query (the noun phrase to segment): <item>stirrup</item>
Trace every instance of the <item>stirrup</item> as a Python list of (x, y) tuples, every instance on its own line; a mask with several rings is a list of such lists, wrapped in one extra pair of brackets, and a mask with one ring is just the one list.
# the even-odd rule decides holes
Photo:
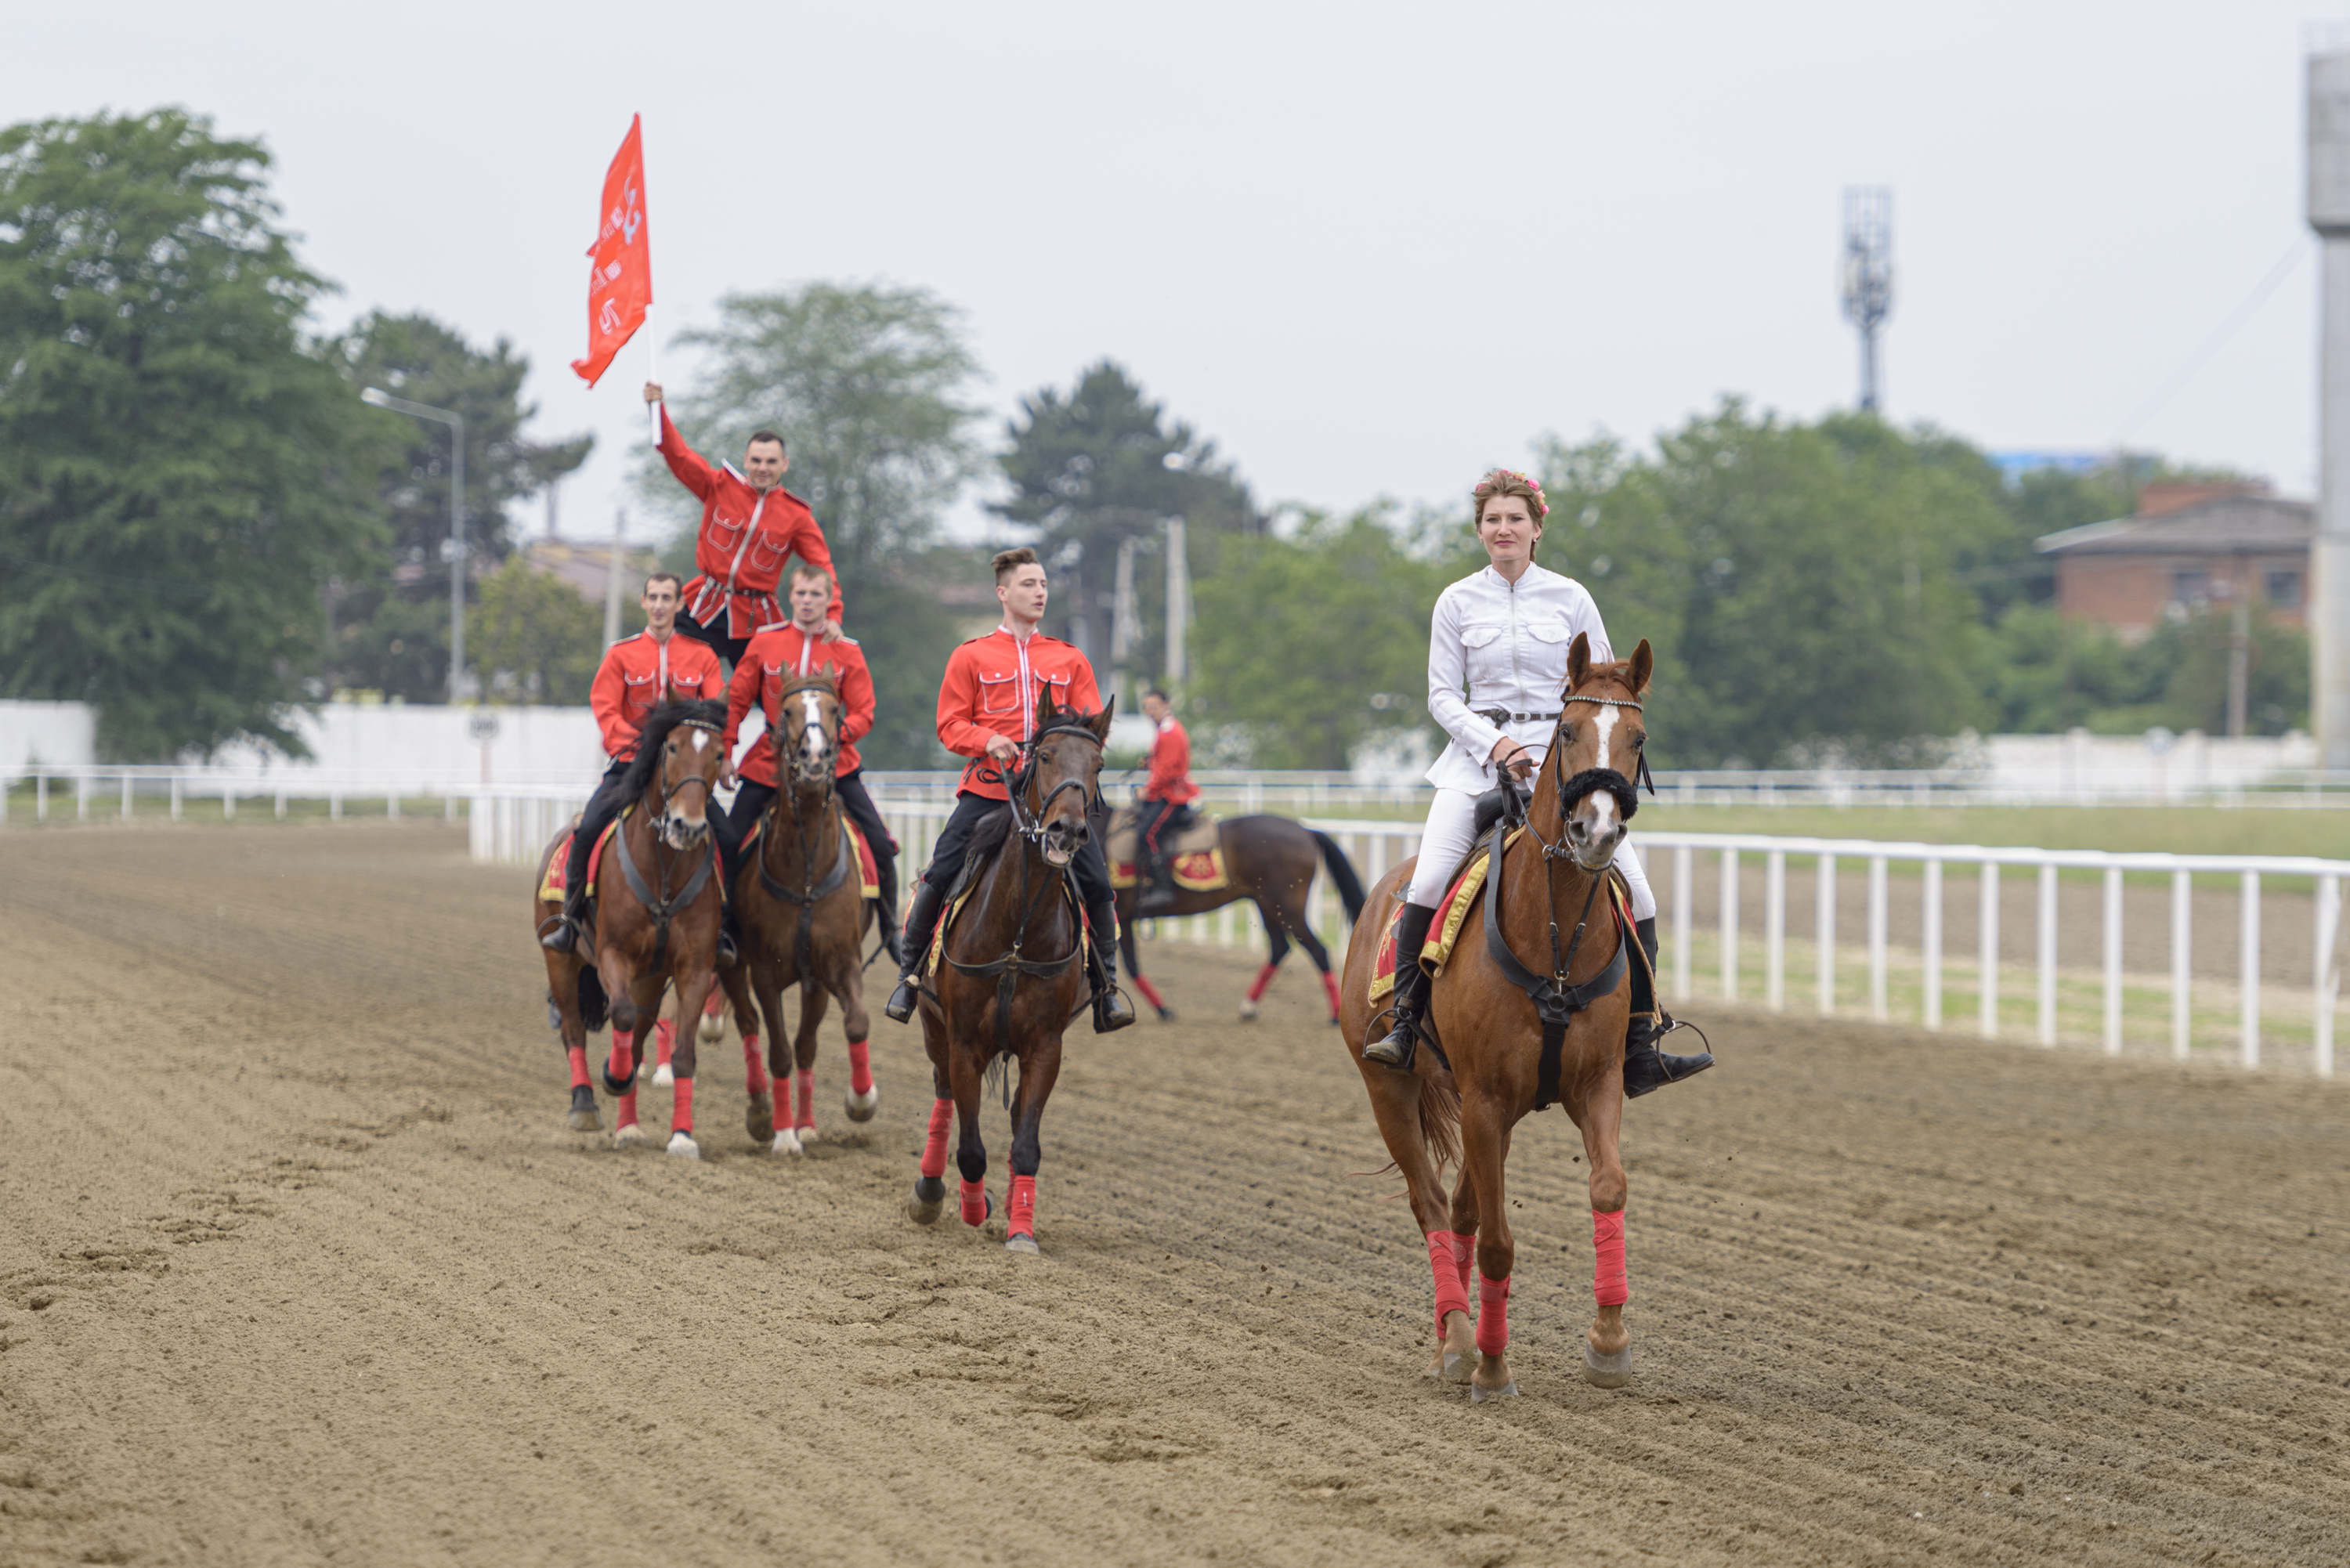
[(716, 967), (720, 969), (730, 969), (735, 967), (741, 961), (738, 946), (732, 933), (723, 924), (716, 939), (715, 958)]
[(1097, 992), (1093, 1007), (1095, 1033), (1111, 1033), (1132, 1024), (1137, 1021), (1137, 1016), (1126, 994), (1112, 982), (1107, 988)]
[(1657, 1049), (1656, 1041), (1680, 1028), (1690, 1028), (1704, 1040), (1705, 1034), (1694, 1025), (1679, 1021), (1670, 1021), (1638, 1044), (1627, 1042), (1623, 1072), (1624, 1095), (1627, 1098), (1637, 1097), (1670, 1084), (1680, 1082), (1715, 1064), (1715, 1059), (1710, 1049), (1691, 1055), (1667, 1055)]
[(917, 974), (910, 971), (902, 974), (898, 984), (885, 1002), (883, 1011), (889, 1019), (899, 1023), (909, 1023), (915, 1012), (920, 992)]
[(1361, 1054), (1362, 1059), (1380, 1064), (1393, 1070), (1409, 1073), (1414, 1067), (1418, 1040), (1415, 1014), (1402, 1007), (1392, 1009), (1396, 1023), (1388, 1034), (1367, 1044)]
[(557, 953), (570, 954), (575, 952), (579, 933), (577, 924), (568, 914), (558, 913), (546, 923), (547, 928), (541, 930), (539, 940), (543, 948)]

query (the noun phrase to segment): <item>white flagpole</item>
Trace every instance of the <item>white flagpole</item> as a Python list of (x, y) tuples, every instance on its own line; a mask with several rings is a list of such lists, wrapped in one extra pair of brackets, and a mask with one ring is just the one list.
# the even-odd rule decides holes
[[(645, 320), (641, 327), (647, 338), (648, 353), (648, 381), (658, 384), (657, 357), (654, 334), (650, 325), (650, 305), (647, 304)], [(650, 443), (658, 448), (660, 439), (660, 404), (647, 403)]]

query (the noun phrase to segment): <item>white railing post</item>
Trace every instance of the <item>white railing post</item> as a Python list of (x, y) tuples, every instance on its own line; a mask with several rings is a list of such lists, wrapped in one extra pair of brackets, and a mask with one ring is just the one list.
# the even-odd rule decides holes
[(175, 770), (171, 776), (170, 788), (170, 819), (174, 822), (182, 821), (183, 808), (183, 783), (182, 775)]
[(1785, 1012), (1785, 851), (1774, 848), (1766, 854), (1765, 932), (1766, 1005), (1773, 1012)]
[(400, 815), (400, 800), (399, 788), (396, 784), (387, 789), (387, 815), (389, 819), (398, 819)]
[(2104, 1016), (2102, 1039), (2106, 1054), (2119, 1054), (2122, 1049), (2123, 1018), (2122, 958), (2123, 954), (2123, 872), (2118, 867), (2107, 867), (2104, 878), (2103, 937)]
[(1998, 1037), (1998, 976), (2000, 929), (2000, 867), (1998, 862), (1987, 859), (1981, 864), (1978, 936), (1980, 981), (1978, 1009), (1979, 1035), (1987, 1041)]
[(276, 791), (275, 810), (276, 818), (282, 821), (288, 815), (288, 795), (286, 788), (282, 783)]
[(1921, 943), (1923, 950), (1923, 980), (1922, 1023), (1927, 1031), (1939, 1031), (1943, 1022), (1942, 970), (1942, 861), (1930, 857), (1923, 863), (1921, 921)]
[(2172, 1054), (2177, 1061), (2188, 1061), (2191, 1054), (2191, 929), (2192, 873), (2175, 869), (2171, 880), (2170, 940), (2170, 967)]
[(2240, 923), (2240, 985), (2242, 998), (2241, 1025), (2242, 1065), (2257, 1068), (2261, 1059), (2260, 939), (2261, 916), (2260, 906), (2261, 874), (2255, 870), (2241, 873)]
[(2327, 875), (2318, 879), (2315, 915), (2313, 1012), (2314, 1071), (2321, 1077), (2334, 1076), (2334, 1023), (2340, 973), (2335, 959), (2342, 899), (2340, 877)]
[(1685, 1003), (1691, 997), (1691, 961), (1694, 850), (1681, 845), (1673, 851), (1673, 907), (1675, 1000)]
[(1733, 846), (1721, 851), (1719, 930), (1721, 948), (1721, 977), (1722, 999), (1728, 1002), (1738, 1000), (1739, 852)]
[(340, 789), (329, 792), (329, 820), (339, 821), (343, 815), (343, 796)]
[(1869, 857), (1867, 896), (1867, 929), (1871, 1017), (1880, 1022), (1889, 1019), (1887, 961), (1887, 860), (1883, 855)]
[(1815, 922), (1817, 1011), (1825, 1017), (1835, 1012), (1835, 963), (1836, 931), (1836, 857), (1825, 853), (1817, 856)]
[(2053, 863), (2042, 863), (2038, 871), (2038, 1040), (2043, 1046), (2054, 1046), (2057, 1033), (2057, 895), (2058, 867)]
[(87, 821), (89, 815), (89, 806), (91, 778), (87, 774), (82, 774), (76, 779), (75, 785), (77, 821)]
[(36, 822), (46, 823), (48, 818), (48, 781), (47, 774), (36, 771), (35, 775), (36, 788)]
[(236, 797), (234, 782), (224, 780), (221, 785), (224, 817), (224, 822), (232, 821), (235, 818)]
[(121, 785), (120, 816), (127, 821), (133, 817), (134, 775), (127, 772), (122, 775)]

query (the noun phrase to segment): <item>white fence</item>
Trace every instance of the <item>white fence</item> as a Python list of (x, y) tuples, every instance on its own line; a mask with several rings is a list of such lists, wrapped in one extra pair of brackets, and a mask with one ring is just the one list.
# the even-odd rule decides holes
[(216, 805), (223, 818), (234, 821), (241, 810), (265, 810), (285, 819), (294, 801), (325, 802), (329, 817), (343, 818), (347, 806), (380, 812), (395, 818), (422, 811), (456, 820), (463, 802), (479, 787), (444, 776), (415, 771), (308, 769), (262, 775), (174, 766), (88, 765), (68, 767), (43, 764), (29, 770), (29, 787), (17, 786), (31, 801), (12, 803), (11, 791), (0, 786), (0, 825), (27, 815), (32, 822), (128, 820), (157, 813), (181, 822), (199, 802)]

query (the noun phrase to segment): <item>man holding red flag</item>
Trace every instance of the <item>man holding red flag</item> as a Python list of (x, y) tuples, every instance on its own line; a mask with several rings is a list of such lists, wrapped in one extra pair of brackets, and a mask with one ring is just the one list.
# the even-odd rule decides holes
[(779, 483), (789, 464), (782, 436), (769, 430), (756, 431), (748, 440), (742, 471), (725, 463), (714, 469), (686, 444), (667, 414), (660, 384), (648, 381), (643, 390), (646, 403), (659, 406), (659, 450), (675, 475), (704, 505), (696, 545), (697, 576), (687, 586), (677, 628), (719, 651), (738, 667), (756, 629), (787, 618), (775, 594), (784, 565), (794, 554), (834, 583), (820, 635), (827, 643), (841, 639), (842, 603), (827, 542), (807, 504)]

